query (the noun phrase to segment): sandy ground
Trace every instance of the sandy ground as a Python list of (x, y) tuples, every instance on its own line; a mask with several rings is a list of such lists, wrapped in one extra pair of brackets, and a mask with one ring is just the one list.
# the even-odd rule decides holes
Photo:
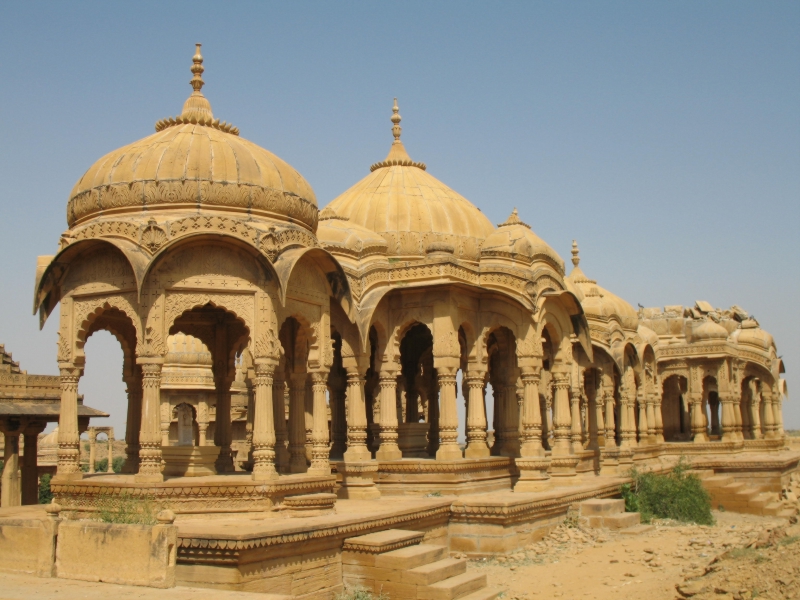
[(715, 512), (716, 525), (710, 526), (683, 525), (666, 522), (658, 523), (650, 532), (629, 536), (584, 530), (578, 525), (574, 527), (561, 526), (545, 539), (512, 556), (495, 559), (470, 560), (469, 569), (474, 572), (486, 572), (490, 585), (506, 590), (502, 600), (530, 600), (553, 597), (604, 600), (640, 599), (655, 600), (672, 600), (676, 598), (714, 599), (787, 598), (800, 599), (800, 525), (791, 525), (784, 519)]
[[(790, 523), (785, 519), (715, 512), (716, 525), (710, 526), (684, 525), (666, 522), (657, 523), (651, 531), (632, 536), (585, 529), (576, 521), (559, 527), (546, 538), (511, 556), (469, 561), (469, 571), (486, 573), (491, 586), (505, 590), (500, 600), (535, 600), (541, 598), (565, 598), (607, 600), (641, 599), (654, 600), (685, 598), (700, 600), (800, 599), (800, 525)], [(202, 600), (263, 600), (265, 595), (178, 587), (166, 590), (5, 574), (0, 574), (0, 600), (127, 600), (131, 599)]]

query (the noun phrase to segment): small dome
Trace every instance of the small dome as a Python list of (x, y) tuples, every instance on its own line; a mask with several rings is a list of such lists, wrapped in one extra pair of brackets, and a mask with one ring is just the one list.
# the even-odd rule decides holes
[(164, 361), (166, 366), (180, 365), (193, 366), (211, 366), (213, 363), (211, 353), (205, 344), (197, 338), (187, 334), (180, 333), (168, 336), (167, 343), (167, 347), (168, 351)]
[(214, 118), (209, 102), (202, 94), (202, 60), (199, 43), (194, 58), (192, 86), (195, 90), (187, 100), (180, 116), (161, 120), (156, 125), (156, 133), (112, 152), (95, 162), (78, 181), (71, 192), (67, 210), (67, 220), (70, 227), (95, 217), (165, 210), (189, 210), (196, 213), (199, 208), (234, 211), (301, 223), (313, 231), (316, 227), (317, 203), (312, 187), (295, 169), (270, 152), (240, 137), (238, 128)]
[(385, 161), (372, 165), (370, 174), (332, 201), (328, 206), (340, 217), (346, 218), (349, 223), (379, 234), (387, 243), (387, 253), (392, 256), (413, 259), (424, 257), (429, 246), (442, 243), (451, 246), (457, 258), (478, 262), (481, 243), (495, 230), (490, 221), (472, 203), (428, 173), (424, 164), (412, 161), (400, 140), (400, 120), (396, 99), (392, 115), (394, 141)]
[(371, 230), (351, 222), (345, 217), (338, 216), (330, 206), (320, 211), (317, 236), (321, 244), (333, 254), (360, 259), (374, 255), (383, 255), (387, 253), (388, 245), (385, 239)]
[(691, 327), (691, 341), (726, 340), (728, 337), (728, 331), (723, 327), (710, 319), (706, 319), (701, 321), (693, 321)]
[(588, 318), (596, 318), (603, 321), (611, 319), (617, 320), (623, 328), (636, 331), (639, 325), (639, 315), (632, 306), (621, 298), (598, 285), (596, 281), (588, 278), (579, 267), (580, 258), (577, 243), (573, 241), (572, 251), (574, 268), (566, 280), (568, 288), (574, 291), (579, 298), (583, 309)]
[(746, 320), (742, 325), (742, 329), (737, 329), (732, 336), (732, 339), (736, 341), (740, 344), (747, 344), (758, 348), (767, 351), (774, 346), (774, 338), (767, 332), (757, 326), (744, 327), (749, 324)]
[(495, 258), (515, 260), (530, 264), (536, 260), (543, 260), (549, 263), (560, 273), (564, 274), (564, 262), (556, 252), (545, 242), (532, 231), (529, 225), (521, 221), (515, 207), (512, 213), (506, 221), (498, 226), (497, 230), (487, 237), (481, 248), (481, 260)]

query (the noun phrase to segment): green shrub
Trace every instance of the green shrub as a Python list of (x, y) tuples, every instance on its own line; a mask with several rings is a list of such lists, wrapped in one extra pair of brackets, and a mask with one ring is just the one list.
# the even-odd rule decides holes
[(670, 473), (658, 474), (650, 472), (641, 472), (634, 468), (629, 472), (633, 482), (621, 486), (621, 492), (627, 512), (639, 512), (643, 522), (648, 523), (654, 518), (672, 519), (682, 522), (691, 522), (704, 525), (713, 525), (710, 496), (703, 486), (699, 478), (695, 475), (687, 473), (689, 467), (682, 458)]
[[(119, 456), (113, 458), (112, 467), (114, 473), (121, 473), (125, 461), (125, 457)], [(108, 463), (107, 457), (95, 462), (95, 471), (98, 473), (105, 473), (107, 469)]]
[(41, 476), (39, 484), (38, 499), (39, 504), (51, 504), (53, 497), (50, 485), (52, 476), (48, 473), (46, 473)]
[(98, 511), (97, 515), (100, 521), (108, 523), (125, 524), (136, 524), (153, 525), (157, 523), (156, 516), (160, 508), (150, 499), (138, 497), (130, 493), (123, 493), (119, 495), (104, 495), (98, 502)]

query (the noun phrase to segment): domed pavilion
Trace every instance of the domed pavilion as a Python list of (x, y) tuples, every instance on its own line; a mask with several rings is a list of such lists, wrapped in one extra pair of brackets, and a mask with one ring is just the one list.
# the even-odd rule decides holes
[[(367, 499), (387, 495), (542, 491), (562, 485), (589, 485), (638, 465), (658, 465), (661, 457), (690, 453), (698, 464), (721, 465), (719, 457), (746, 452), (778, 452), (784, 445), (781, 404), (785, 388), (774, 340), (740, 307), (722, 310), (700, 301), (693, 307), (635, 308), (584, 274), (574, 242), (571, 274), (557, 252), (515, 211), (496, 226), (476, 206), (412, 158), (404, 145), (396, 99), (391, 116), (393, 138), (387, 156), (321, 211), (311, 185), (288, 163), (240, 135), (239, 129), (215, 116), (203, 90), (201, 45), (193, 57), (191, 93), (179, 115), (158, 120), (153, 134), (101, 157), (76, 183), (67, 202), (67, 225), (56, 256), (39, 256), (34, 305), (42, 324), (60, 302), (58, 357), (61, 387), (57, 474), (52, 485), (57, 500), (71, 515), (91, 511), (101, 491), (136, 488), (183, 515), (207, 512), (262, 512), (289, 506), (295, 495)], [(78, 383), (85, 366), (84, 344), (100, 329), (113, 333), (123, 349), (128, 400), (125, 473), (84, 475), (79, 466)]]

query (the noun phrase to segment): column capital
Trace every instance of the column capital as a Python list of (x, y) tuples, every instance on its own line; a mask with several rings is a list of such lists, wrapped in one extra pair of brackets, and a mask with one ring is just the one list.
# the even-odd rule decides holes
[(271, 361), (267, 359), (257, 359), (254, 365), (255, 377), (271, 377), (274, 373), (277, 366), (277, 361)]

